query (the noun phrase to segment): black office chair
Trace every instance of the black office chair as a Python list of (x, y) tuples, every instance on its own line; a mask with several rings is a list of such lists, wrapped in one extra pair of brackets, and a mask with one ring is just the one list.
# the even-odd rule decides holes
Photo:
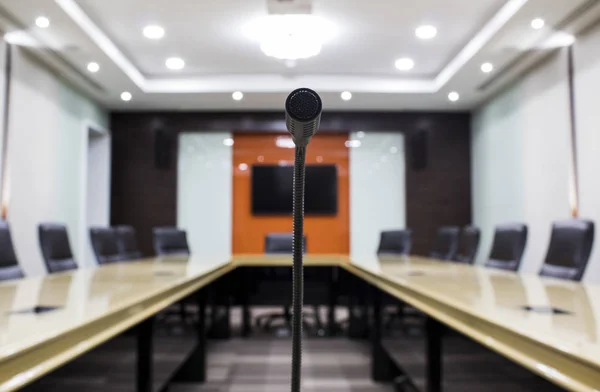
[[(292, 254), (293, 250), (293, 233), (270, 233), (265, 236), (265, 254), (273, 255), (280, 254)], [(272, 313), (259, 316), (256, 320), (256, 325), (265, 329), (270, 329), (273, 323), (278, 320), (283, 320), (286, 328), (291, 329), (291, 313), (289, 305), (285, 305), (282, 312), (276, 313)], [(278, 282), (283, 281), (292, 281), (291, 271), (289, 267), (270, 267), (266, 269), (266, 279)], [(319, 314), (318, 308), (314, 310), (315, 322), (318, 330), (322, 330), (322, 325)], [(303, 253), (306, 253), (307, 245), (306, 236), (303, 236)], [(306, 329), (310, 331), (311, 327), (304, 319)], [(305, 313), (305, 317), (310, 315)]]
[[(153, 229), (153, 243), (155, 252), (157, 256), (181, 255), (186, 256), (190, 255), (190, 251), (187, 240), (187, 235), (186, 231), (173, 227), (158, 227)], [(193, 320), (194, 312), (188, 312), (186, 305), (186, 299), (182, 299), (177, 305), (179, 316), (184, 323)], [(166, 317), (173, 312), (166, 311)], [(216, 314), (212, 313), (211, 317), (216, 317)]]
[(458, 248), (460, 232), (460, 227), (448, 226), (446, 227), (442, 227), (438, 229), (435, 245), (430, 255), (432, 258), (444, 260), (451, 260), (455, 258)]
[(412, 230), (408, 229), (398, 230), (382, 231), (380, 235), (380, 240), (377, 252), (378, 255), (406, 255), (410, 254), (412, 239)]
[(504, 224), (496, 226), (492, 247), (489, 257), (485, 264), (486, 267), (500, 269), (510, 271), (518, 271), (527, 241), (528, 227), (524, 224), (516, 223), (514, 224)]
[(120, 255), (123, 260), (134, 260), (138, 259), (142, 257), (141, 251), (139, 250), (136, 238), (136, 233), (134, 228), (130, 226), (117, 226), (114, 228), (116, 233), (117, 239), (117, 243)]
[[(398, 230), (382, 231), (380, 234), (380, 240), (377, 252), (378, 256), (395, 255), (406, 255), (410, 254), (412, 242), (412, 230), (408, 229)], [(404, 303), (390, 296), (385, 295), (385, 299), (387, 303), (391, 303), (390, 308), (384, 308), (384, 325), (386, 330), (391, 329), (395, 321), (399, 320), (403, 322), (405, 314), (406, 308)], [(367, 313), (359, 307), (358, 311), (351, 307), (350, 311), (355, 318), (357, 313), (359, 317), (364, 317)]]
[(114, 228), (95, 227), (90, 229), (90, 237), (92, 248), (96, 257), (97, 262), (99, 265), (118, 262), (122, 260), (122, 256), (119, 251), (117, 234)]
[(540, 272), (541, 276), (552, 277), (577, 281), (581, 281), (589, 260), (594, 240), (594, 222), (589, 220), (575, 219), (568, 219), (570, 220), (556, 221), (553, 224), (550, 242), (544, 264)]
[(154, 241), (154, 247), (156, 255), (160, 256), (175, 255), (190, 255), (190, 250), (188, 244), (186, 231), (178, 229), (174, 227), (159, 227), (153, 229)]
[(4, 220), (0, 220), (0, 281), (24, 278), (24, 274), (18, 263), (14, 248), (8, 223)]
[(475, 260), (479, 246), (480, 240), (480, 229), (474, 226), (465, 226), (462, 231), (460, 243), (462, 249), (460, 253), (456, 256), (455, 261), (466, 264), (473, 264)]
[(77, 269), (77, 264), (72, 254), (66, 226), (62, 224), (48, 223), (41, 223), (38, 227), (39, 240), (43, 258), (49, 273), (55, 273)]

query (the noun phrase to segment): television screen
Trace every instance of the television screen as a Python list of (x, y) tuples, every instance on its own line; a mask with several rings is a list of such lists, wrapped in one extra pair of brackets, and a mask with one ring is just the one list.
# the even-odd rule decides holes
[[(252, 212), (256, 215), (287, 215), (292, 213), (293, 207), (293, 166), (259, 165), (253, 165), (252, 170)], [(333, 165), (306, 165), (306, 172), (304, 208), (306, 215), (337, 215), (337, 167)]]

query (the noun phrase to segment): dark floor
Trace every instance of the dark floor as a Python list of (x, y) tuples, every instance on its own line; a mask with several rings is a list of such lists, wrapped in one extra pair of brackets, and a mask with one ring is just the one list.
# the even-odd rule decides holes
[[(291, 341), (287, 338), (279, 338), (268, 333), (248, 339), (235, 338), (228, 341), (210, 342), (208, 358), (208, 381), (201, 385), (171, 385), (169, 392), (277, 392), (289, 390)], [(460, 336), (449, 334), (444, 339), (444, 392), (555, 392), (561, 390), (505, 359)], [(303, 362), (303, 390), (319, 392), (393, 392), (392, 386), (373, 383), (370, 379), (369, 344), (364, 340), (354, 341), (344, 338), (326, 339), (314, 338), (305, 340)], [(56, 391), (67, 392), (134, 391), (135, 359), (135, 336), (121, 336), (61, 368), (25, 389), (28, 392)], [(163, 332), (155, 340), (155, 379), (157, 386), (162, 384), (174, 370), (191, 347), (190, 338), (168, 336)], [(386, 343), (407, 372), (413, 377), (418, 388), (424, 391), (424, 343), (421, 336), (398, 336)]]

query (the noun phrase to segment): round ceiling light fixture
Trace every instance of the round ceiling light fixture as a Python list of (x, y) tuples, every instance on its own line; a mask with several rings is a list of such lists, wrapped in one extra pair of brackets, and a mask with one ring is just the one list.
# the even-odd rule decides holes
[(531, 21), (531, 27), (534, 29), (540, 29), (544, 27), (545, 23), (546, 22), (542, 19), (540, 18), (536, 18)]
[(98, 63), (94, 62), (89, 62), (87, 66), (87, 70), (92, 73), (95, 73), (99, 71), (100, 67)]
[(237, 91), (232, 94), (232, 98), (236, 101), (239, 101), (243, 99), (244, 94), (240, 91)]
[(156, 25), (147, 25), (143, 30), (143, 34), (146, 38), (156, 40), (163, 38), (165, 34), (165, 31), (163, 27)]
[(168, 69), (173, 70), (180, 70), (184, 68), (185, 66), (185, 61), (182, 59), (178, 57), (171, 57), (166, 60), (165, 64)]
[(415, 35), (420, 39), (426, 40), (433, 39), (437, 34), (437, 29), (435, 26), (431, 25), (423, 25), (418, 27), (417, 27), (415, 31)]
[(330, 40), (334, 34), (334, 27), (322, 18), (313, 15), (297, 14), (287, 14), (285, 15), (270, 15), (260, 18), (245, 26), (244, 32), (247, 37), (258, 42), (262, 51), (267, 56), (282, 60), (296, 60), (309, 58), (318, 55), (321, 51), (323, 44)]
[(35, 22), (38, 27), (42, 28), (46, 28), (50, 26), (50, 21), (47, 17), (43, 16), (37, 17)]
[(481, 71), (485, 73), (489, 73), (493, 71), (494, 68), (492, 63), (488, 62), (481, 64)]
[(455, 102), (459, 100), (460, 96), (458, 92), (453, 91), (448, 94), (448, 98), (451, 102)]
[(341, 93), (341, 99), (345, 101), (348, 101), (352, 99), (352, 93), (348, 91), (345, 91)]
[(131, 93), (126, 91), (121, 94), (121, 99), (126, 102), (131, 101), (132, 97), (132, 95)]
[(405, 58), (407, 57), (403, 58), (400, 58), (396, 60), (395, 65), (396, 68), (401, 71), (408, 71), (414, 68), (414, 61), (410, 58)]

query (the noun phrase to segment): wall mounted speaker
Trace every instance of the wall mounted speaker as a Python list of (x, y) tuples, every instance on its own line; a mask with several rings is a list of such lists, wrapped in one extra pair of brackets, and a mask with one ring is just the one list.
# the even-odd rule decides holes
[(176, 138), (175, 134), (164, 129), (159, 129), (155, 131), (154, 150), (154, 157), (155, 165), (156, 169), (165, 170), (170, 169), (172, 164), (175, 148), (175, 144)]
[(428, 130), (420, 129), (409, 135), (409, 154), (410, 158), (411, 166), (413, 170), (423, 170), (427, 168), (428, 164), (429, 157), (429, 153), (430, 135)]

